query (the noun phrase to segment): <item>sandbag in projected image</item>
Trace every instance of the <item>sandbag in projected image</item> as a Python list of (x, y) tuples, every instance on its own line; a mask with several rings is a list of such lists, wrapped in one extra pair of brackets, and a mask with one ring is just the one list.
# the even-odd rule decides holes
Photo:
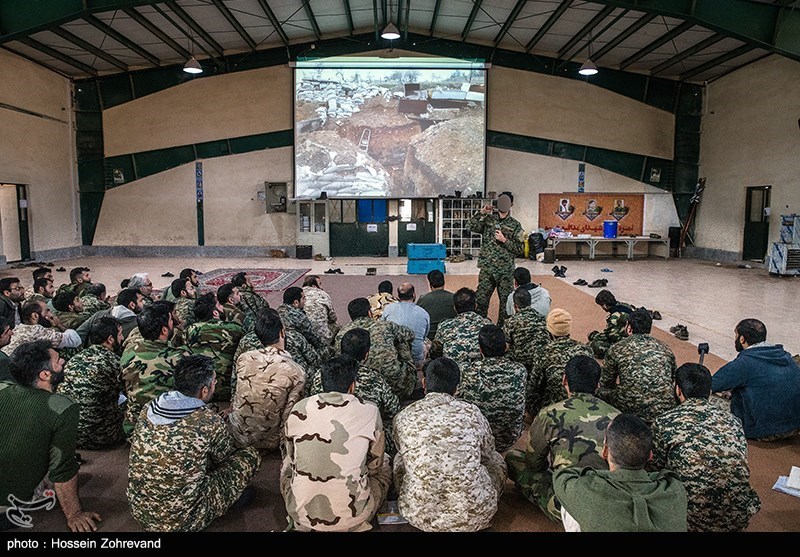
[(359, 69), (296, 68), (295, 132), (295, 195), (300, 198), (317, 198), (324, 191), (328, 197), (435, 197), (441, 194), (451, 195), (458, 190), (465, 196), (484, 192), (485, 156), (485, 69)]

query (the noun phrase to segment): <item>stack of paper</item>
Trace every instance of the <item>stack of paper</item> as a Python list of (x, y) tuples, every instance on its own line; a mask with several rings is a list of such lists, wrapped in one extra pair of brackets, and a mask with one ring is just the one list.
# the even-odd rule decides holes
[(779, 476), (779, 477), (776, 483), (773, 487), (774, 490), (791, 495), (796, 497), (800, 497), (800, 468), (793, 465), (789, 476)]

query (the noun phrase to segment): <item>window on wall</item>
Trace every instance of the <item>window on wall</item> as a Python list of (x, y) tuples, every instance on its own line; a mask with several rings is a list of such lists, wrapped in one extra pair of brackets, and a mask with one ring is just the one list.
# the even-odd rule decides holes
[(367, 223), (382, 223), (387, 221), (387, 201), (382, 199), (366, 200), (358, 200), (357, 213), (358, 222)]
[(350, 200), (344, 199), (342, 200), (329, 200), (329, 204), (330, 222), (335, 223), (356, 223), (356, 200)]

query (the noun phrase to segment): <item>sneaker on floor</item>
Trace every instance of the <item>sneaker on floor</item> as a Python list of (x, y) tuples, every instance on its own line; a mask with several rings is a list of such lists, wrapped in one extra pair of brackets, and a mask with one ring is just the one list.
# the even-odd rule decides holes
[(604, 279), (597, 279), (587, 286), (591, 288), (600, 288), (605, 286), (605, 282)]
[(334, 268), (330, 268), (327, 270), (323, 272), (326, 274), (336, 274), (336, 270), (332, 269)]
[(571, 284), (575, 285), (584, 286), (588, 285), (588, 282), (583, 279), (579, 279)]
[(681, 326), (674, 334), (675, 337), (681, 340), (688, 340), (689, 338), (688, 330), (685, 326)]
[(674, 326), (670, 327), (669, 332), (674, 334), (677, 330), (684, 327), (682, 324), (677, 324)]
[(554, 274), (555, 277), (559, 277), (561, 272), (560, 269), (560, 267), (556, 265), (551, 270)]
[(651, 312), (652, 318), (654, 320), (662, 320), (662, 317), (659, 311), (655, 310)]

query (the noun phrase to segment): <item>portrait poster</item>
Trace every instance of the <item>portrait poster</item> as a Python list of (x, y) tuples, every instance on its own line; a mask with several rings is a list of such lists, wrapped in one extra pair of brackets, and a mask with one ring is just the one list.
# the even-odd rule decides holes
[(627, 235), (643, 235), (644, 194), (614, 193), (584, 193), (571, 192), (567, 193), (539, 193), (539, 228), (551, 229), (557, 226), (575, 235), (584, 234), (603, 236), (603, 220), (614, 220), (618, 221), (618, 236)]

